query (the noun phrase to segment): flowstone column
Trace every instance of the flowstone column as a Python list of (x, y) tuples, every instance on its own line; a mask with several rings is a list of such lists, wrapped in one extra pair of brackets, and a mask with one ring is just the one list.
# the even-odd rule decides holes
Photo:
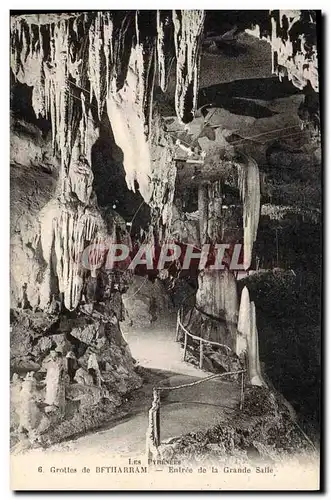
[[(238, 313), (238, 307), (236, 281), (233, 272), (225, 265), (223, 269), (215, 269), (207, 268), (199, 272), (195, 307), (191, 314), (191, 318), (189, 326), (193, 333), (207, 339), (224, 344), (234, 351), (236, 339), (236, 328)], [(222, 219), (222, 186), (220, 180), (199, 186), (198, 198), (200, 237), (200, 245), (207, 243), (214, 245), (218, 243), (223, 243), (222, 238), (224, 231)]]

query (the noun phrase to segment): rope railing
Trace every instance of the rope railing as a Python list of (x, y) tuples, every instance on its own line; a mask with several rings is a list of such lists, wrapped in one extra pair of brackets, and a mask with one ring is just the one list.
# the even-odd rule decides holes
[[(160, 419), (161, 395), (161, 391), (169, 391), (189, 388), (217, 378), (221, 378), (230, 375), (237, 375), (241, 374), (240, 398), (239, 408), (242, 412), (244, 403), (244, 383), (245, 379), (244, 375), (247, 370), (241, 370), (216, 374), (185, 384), (174, 386), (161, 386), (153, 388), (153, 396), (152, 405), (149, 411), (149, 418), (148, 429), (146, 435), (146, 451), (148, 460), (159, 456), (159, 447), (161, 443), (161, 423)], [(187, 338), (189, 337), (200, 342), (200, 368), (202, 368), (203, 360), (203, 344), (205, 343), (225, 348), (231, 351), (229, 347), (223, 344), (205, 339), (194, 335), (187, 330), (182, 323), (181, 316), (183, 305), (178, 309), (175, 341), (178, 342), (180, 330), (184, 332), (185, 336), (184, 341), (184, 351), (183, 360), (185, 361), (187, 346)], [(293, 418), (290, 418), (303, 435), (312, 448), (316, 451), (316, 447), (299, 425)]]
[[(241, 375), (240, 400), (239, 408), (242, 410), (244, 401), (244, 374), (246, 370), (240, 370), (220, 373), (211, 375), (207, 377), (188, 383), (175, 386), (161, 386), (153, 388), (153, 394), (152, 405), (149, 411), (148, 418), (148, 427), (146, 435), (146, 452), (148, 460), (159, 455), (158, 449), (161, 443), (161, 423), (160, 419), (161, 395), (161, 391), (170, 391), (189, 388), (215, 379), (231, 375)], [(204, 344), (208, 344), (213, 345), (231, 350), (227, 345), (199, 337), (189, 332), (182, 322), (181, 315), (183, 309), (183, 305), (178, 309), (175, 340), (178, 343), (181, 330), (184, 332), (184, 348), (183, 361), (185, 361), (187, 348), (187, 341), (189, 337), (200, 342), (200, 353), (199, 366), (202, 370), (204, 353), (203, 352)]]
[(211, 376), (204, 378), (198, 380), (190, 383), (178, 385), (179, 386), (163, 386), (155, 387), (154, 389), (158, 391), (164, 391), (168, 390), (168, 391), (186, 388), (186, 387), (190, 387), (198, 385), (202, 383), (207, 382), (213, 379), (220, 378), (229, 375), (233, 375), (242, 374), (247, 370), (237, 370), (239, 371), (225, 372), (211, 375)]
[(199, 367), (201, 370), (203, 366), (204, 348), (204, 344), (214, 345), (223, 348), (231, 352), (231, 348), (229, 346), (197, 336), (188, 331), (186, 327), (183, 324), (181, 318), (181, 308), (179, 308), (177, 315), (177, 320), (175, 340), (178, 343), (181, 330), (184, 332), (184, 345), (183, 360), (186, 361), (187, 346), (188, 336), (194, 340), (198, 341), (200, 345), (199, 354)]
[(148, 460), (152, 459), (154, 457), (158, 457), (159, 453), (158, 449), (161, 443), (161, 422), (160, 418), (161, 400), (161, 391), (169, 391), (189, 388), (209, 381), (217, 378), (221, 378), (230, 375), (236, 375), (241, 374), (240, 401), (239, 407), (242, 411), (244, 399), (244, 374), (247, 370), (237, 370), (239, 371), (226, 372), (212, 375), (189, 383), (176, 386), (161, 386), (153, 388), (153, 394), (152, 405), (149, 411), (148, 426), (146, 437), (146, 452)]

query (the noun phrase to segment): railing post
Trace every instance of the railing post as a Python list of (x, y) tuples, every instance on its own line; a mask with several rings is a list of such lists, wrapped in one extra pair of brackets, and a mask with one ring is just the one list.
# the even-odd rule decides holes
[(200, 343), (200, 359), (199, 366), (201, 370), (203, 366), (203, 342), (201, 338)]
[(148, 418), (148, 427), (146, 435), (146, 449), (147, 459), (149, 460), (153, 458), (153, 456), (157, 457), (158, 453), (158, 447), (160, 444), (160, 391), (154, 387), (153, 392), (153, 398), (152, 405), (149, 411)]
[(185, 362), (186, 357), (187, 343), (187, 333), (185, 329), (184, 333), (185, 331), (184, 344), (184, 348), (183, 359)]
[(157, 447), (160, 445), (160, 391), (156, 389), (153, 389), (153, 400), (155, 404), (155, 410), (153, 415), (154, 417), (154, 421), (155, 439), (155, 443)]

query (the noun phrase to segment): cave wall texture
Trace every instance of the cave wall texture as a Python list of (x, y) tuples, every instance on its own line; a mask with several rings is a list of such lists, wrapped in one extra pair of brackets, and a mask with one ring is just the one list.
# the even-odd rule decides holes
[[(181, 280), (192, 280), (196, 307), (188, 318), (190, 327), (196, 334), (224, 343), (243, 364), (242, 352), (248, 351), (250, 383), (265, 386), (258, 350), (267, 359), (259, 293), (251, 298), (249, 280), (240, 297), (236, 273), (229, 269), (208, 274), (194, 268), (188, 278), (177, 263), (164, 273), (140, 271), (148, 277), (148, 291), (137, 296), (142, 277), (108, 272), (102, 266), (104, 255), (99, 246), (107, 242), (125, 243), (132, 249), (135, 241), (153, 244), (172, 241), (199, 247), (206, 243), (243, 243), (242, 263), (245, 270), (284, 268), (304, 277), (308, 272), (318, 290), (319, 272), (321, 204), (321, 149), (318, 84), (318, 62), (315, 11), (243, 11), (195, 11), (119, 11), (62, 13), (11, 13), (11, 288), (12, 330), (11, 372), (16, 374), (14, 392), (19, 393), (22, 383), (37, 402), (43, 401), (45, 368), (50, 352), (57, 348), (64, 360), (74, 359), (87, 374), (95, 354), (102, 381), (100, 388), (93, 382), (65, 383), (67, 405), (64, 413), (37, 408), (16, 409), (18, 426), (23, 414), (33, 415), (27, 424), (30, 435), (47, 440), (57, 424), (62, 421), (57, 440), (82, 430), (89, 402), (98, 405), (100, 415), (85, 426), (96, 426), (121, 403), (123, 396), (142, 384), (118, 324), (125, 319), (120, 311), (124, 301), (127, 312), (126, 321), (149, 325), (156, 317), (173, 313), (175, 307), (164, 289), (175, 290)], [(95, 266), (91, 272), (79, 260), (87, 245), (95, 245)], [(37, 379), (25, 381), (20, 379), (32, 370)], [(228, 366), (224, 356), (219, 363)], [(79, 417), (72, 410), (77, 405)]]

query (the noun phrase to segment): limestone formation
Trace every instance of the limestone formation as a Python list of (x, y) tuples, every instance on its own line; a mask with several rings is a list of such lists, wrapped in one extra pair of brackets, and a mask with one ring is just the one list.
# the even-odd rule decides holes
[(48, 406), (52, 407), (54, 406), (60, 409), (61, 413), (64, 409), (65, 403), (65, 368), (63, 359), (62, 354), (54, 350), (50, 351), (50, 358), (47, 362), (46, 387), (46, 391), (45, 402)]
[[(268, 337), (261, 325), (259, 302), (245, 285), (238, 301), (239, 279), (275, 266), (297, 271), (295, 260), (303, 248), (289, 249), (297, 231), (313, 233), (321, 218), (319, 175), (321, 157), (316, 36), (311, 35), (316, 16), (312, 11), (265, 11), (256, 14), (259, 28), (252, 31), (252, 16), (241, 11), (214, 13), (202, 10), (121, 10), (33, 14), (11, 13), (11, 285), (11, 394), (13, 439), (48, 445), (104, 425), (135, 401), (132, 395), (150, 375), (132, 358), (127, 331), (142, 335), (166, 328), (170, 330), (177, 316), (194, 337), (177, 336), (185, 346), (185, 360), (213, 374), (245, 370), (245, 382), (268, 390), (258, 345)], [(203, 253), (204, 244), (214, 248), (203, 267), (195, 260), (187, 270), (181, 255), (159, 270), (156, 263), (163, 243)], [(159, 396), (156, 392), (148, 418), (147, 448), (157, 457)], [(152, 262), (129, 268), (143, 244), (150, 252)], [(219, 267), (213, 267), (215, 246), (227, 245)], [(118, 253), (112, 254), (113, 244), (120, 244), (128, 253), (124, 262), (117, 263)], [(236, 255), (238, 270), (231, 267)]]
[(265, 386), (266, 384), (262, 377), (259, 354), (259, 350), (258, 333), (256, 323), (256, 310), (254, 302), (250, 302), (248, 287), (244, 287), (242, 291), (239, 312), (237, 341), (236, 346), (236, 352), (238, 356), (246, 355), (248, 371), (248, 377), (251, 384), (259, 386)]
[(18, 412), (19, 416), (19, 432), (27, 432), (30, 439), (34, 440), (36, 436), (36, 430), (41, 421), (42, 414), (37, 405), (38, 395), (36, 388), (36, 382), (33, 372), (28, 372), (25, 377), (24, 381), (22, 383), (21, 390), (19, 396), (19, 408)]

